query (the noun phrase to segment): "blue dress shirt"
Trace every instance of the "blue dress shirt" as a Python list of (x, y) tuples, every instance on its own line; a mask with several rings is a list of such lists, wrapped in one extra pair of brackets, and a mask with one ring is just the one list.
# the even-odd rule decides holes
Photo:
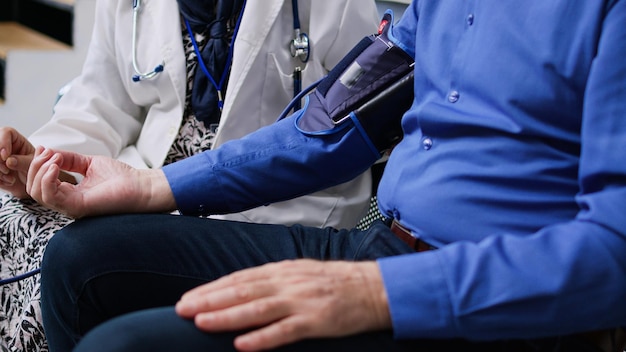
[[(439, 250), (381, 259), (379, 263), (387, 292), (395, 335), (399, 338), (449, 338), (489, 339), (538, 337), (626, 325), (626, 0), (464, 0), (414, 0), (393, 30), (393, 40), (415, 58), (415, 103), (403, 118), (404, 140), (393, 150), (378, 191), (379, 208)], [(294, 129), (293, 116), (245, 138), (164, 168), (179, 207), (184, 212), (232, 212), (298, 195), (350, 179), (369, 167), (376, 159), (356, 129), (343, 129), (324, 136), (307, 136)]]

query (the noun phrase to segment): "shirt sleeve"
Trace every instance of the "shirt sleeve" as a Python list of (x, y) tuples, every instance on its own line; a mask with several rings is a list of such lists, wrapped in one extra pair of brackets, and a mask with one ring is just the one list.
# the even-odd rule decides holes
[(260, 129), (241, 139), (231, 141), (214, 150), (205, 152), (166, 166), (163, 169), (173, 192), (179, 210), (184, 214), (216, 214), (236, 212), (275, 202), (289, 199), (345, 182), (359, 175), (378, 159), (369, 149), (365, 140), (357, 130), (350, 126), (346, 128), (338, 127), (333, 131), (324, 135), (310, 136), (297, 129), (294, 122), (295, 114), (278, 122)]
[(434, 251), (381, 259), (379, 263), (388, 295), (394, 331), (396, 338), (449, 338), (458, 337), (482, 340), (552, 336), (626, 325), (625, 276), (626, 269), (626, 149), (626, 59), (626, 1), (615, 1), (608, 10), (603, 23), (597, 54), (590, 69), (583, 104), (582, 144), (579, 168), (579, 194), (577, 198), (580, 210), (575, 219), (565, 223), (556, 223), (527, 236), (495, 234), (477, 243), (457, 242)]

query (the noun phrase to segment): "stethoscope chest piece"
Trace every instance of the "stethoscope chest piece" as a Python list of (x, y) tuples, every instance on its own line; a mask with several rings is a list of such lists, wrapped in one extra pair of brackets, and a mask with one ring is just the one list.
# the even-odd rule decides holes
[(310, 50), (310, 45), (309, 38), (307, 34), (301, 31), (300, 21), (298, 7), (298, 0), (292, 0), (293, 19), (294, 37), (290, 44), (290, 50), (292, 58), (299, 58), (304, 64), (309, 60)]
[(302, 32), (298, 29), (295, 30), (295, 35), (294, 39), (290, 42), (290, 48), (291, 56), (295, 58), (298, 57), (304, 64), (308, 61), (310, 53), (310, 47), (309, 38), (307, 34)]

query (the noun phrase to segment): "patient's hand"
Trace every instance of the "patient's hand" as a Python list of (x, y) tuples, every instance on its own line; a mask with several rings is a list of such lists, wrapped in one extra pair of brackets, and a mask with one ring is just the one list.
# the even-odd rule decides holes
[(235, 346), (242, 351), (256, 351), (270, 349), (303, 339), (345, 336), (364, 332), (391, 329), (391, 321), (386, 294), (378, 264), (372, 261), (354, 263), (329, 261), (325, 262), (304, 259), (269, 264), (240, 271), (194, 289), (186, 293), (176, 305), (176, 312), (184, 318), (193, 319), (199, 329), (210, 332), (218, 332), (248, 329), (235, 339)]
[[(65, 151), (56, 151), (37, 146), (28, 174), (26, 188), (27, 192), (36, 200), (43, 205), (75, 218), (98, 215), (135, 212), (155, 212), (170, 211), (175, 209), (175, 202), (166, 178), (161, 170), (139, 170), (119, 161), (104, 156), (88, 156)], [(62, 170), (78, 173), (85, 177), (78, 185), (58, 179)]]

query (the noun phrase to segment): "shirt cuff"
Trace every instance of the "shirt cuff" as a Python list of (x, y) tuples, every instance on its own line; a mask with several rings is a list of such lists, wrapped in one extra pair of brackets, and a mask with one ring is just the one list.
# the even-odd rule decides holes
[[(223, 199), (222, 195), (216, 175), (212, 167), (208, 163), (205, 156), (201, 153), (165, 166), (162, 169), (166, 177), (175, 199), (178, 210), (184, 215), (210, 215), (215, 212), (215, 204), (204, 204), (202, 200)], [(203, 180), (203, 182), (198, 182), (198, 180)]]
[(400, 339), (431, 338), (443, 338), (451, 336), (450, 326), (454, 326), (451, 320), (449, 294), (443, 273), (439, 263), (437, 251), (433, 251), (382, 258), (377, 261), (383, 277), (383, 282), (386, 290), (395, 338)]

